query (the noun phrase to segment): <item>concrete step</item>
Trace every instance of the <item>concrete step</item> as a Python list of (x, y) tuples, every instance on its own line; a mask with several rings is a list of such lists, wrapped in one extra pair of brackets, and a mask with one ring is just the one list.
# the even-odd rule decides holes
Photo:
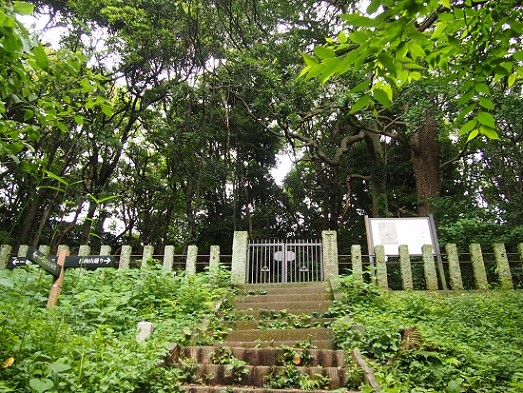
[[(198, 364), (195, 373), (195, 382), (207, 385), (229, 385), (259, 387), (264, 387), (272, 376), (283, 374), (288, 366), (255, 366), (247, 365), (234, 369), (230, 366), (226, 365), (204, 364)], [(309, 376), (313, 380), (320, 376), (329, 378), (328, 389), (333, 390), (343, 387), (347, 381), (346, 373), (347, 369), (340, 367), (296, 367), (300, 374)]]
[[(219, 357), (221, 353), (228, 353), (232, 356), (253, 366), (264, 365), (268, 366), (277, 365), (283, 365), (283, 358), (287, 351), (281, 348), (259, 348), (229, 347), (223, 346), (219, 348), (212, 346), (204, 346), (202, 347), (185, 347), (181, 349), (179, 356), (190, 359), (195, 363), (206, 364), (204, 363), (212, 364), (214, 357)], [(319, 349), (304, 349), (295, 351), (307, 355), (307, 365), (311, 366), (334, 367), (341, 367), (345, 366), (345, 353), (341, 350)], [(170, 359), (171, 364), (177, 361), (176, 359)]]
[(308, 313), (315, 312), (323, 312), (327, 311), (331, 303), (330, 301), (322, 300), (310, 300), (305, 298), (301, 301), (272, 302), (262, 303), (249, 303), (245, 302), (236, 304), (235, 307), (239, 310), (286, 310), (294, 312), (294, 310), (308, 310)]
[(297, 294), (295, 293), (264, 295), (245, 295), (237, 297), (233, 304), (237, 305), (243, 303), (280, 303), (284, 302), (307, 301), (331, 301), (331, 294), (327, 292), (321, 292), (319, 293), (315, 292), (313, 293), (301, 293)]
[[(238, 347), (251, 348), (277, 348), (283, 345), (294, 347), (298, 346), (304, 342), (304, 340), (274, 340), (266, 341), (259, 340), (255, 341), (239, 341), (219, 343), (213, 345), (217, 347), (224, 346), (229, 346), (233, 345)], [(337, 348), (332, 340), (311, 340), (311, 344), (313, 348), (322, 349), (329, 349), (333, 350)]]
[(262, 294), (266, 295), (289, 294), (318, 293), (331, 293), (330, 283), (324, 281), (322, 282), (298, 283), (259, 284), (246, 284), (238, 286), (238, 288), (242, 294), (251, 294), (258, 295)]
[[(325, 393), (327, 390), (310, 390), (288, 389), (272, 389), (249, 387), (239, 387), (220, 385), (213, 386), (197, 385), (181, 385), (180, 388), (187, 393), (222, 393), (226, 392), (235, 393)], [(360, 392), (344, 390), (343, 393), (360, 393)]]
[(286, 318), (255, 320), (241, 320), (229, 323), (228, 326), (232, 329), (242, 330), (255, 329), (264, 329), (271, 328), (271, 326), (278, 326), (292, 328), (303, 328), (324, 327), (328, 327), (336, 319), (330, 318), (314, 318), (307, 315), (303, 317), (299, 316), (292, 318)]
[[(328, 304), (322, 307), (322, 310), (313, 310), (303, 307), (305, 308), (287, 309), (289, 308), (275, 309), (255, 309), (235, 310), (236, 314), (250, 316), (255, 319), (258, 320), (262, 318), (271, 319), (275, 319), (286, 318), (286, 315), (289, 315), (302, 317), (319, 318), (323, 317), (323, 313), (328, 312)], [(272, 314), (277, 314), (273, 317)]]
[(308, 328), (304, 329), (268, 329), (264, 330), (260, 329), (240, 330), (234, 330), (229, 332), (225, 338), (225, 342), (229, 343), (234, 342), (261, 341), (295, 341), (318, 340), (333, 340), (334, 338), (332, 331), (327, 328)]

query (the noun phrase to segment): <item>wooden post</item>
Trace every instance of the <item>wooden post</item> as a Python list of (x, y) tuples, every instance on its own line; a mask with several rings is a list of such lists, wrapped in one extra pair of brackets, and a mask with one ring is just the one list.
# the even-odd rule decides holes
[(478, 289), (483, 290), (488, 289), (488, 281), (485, 268), (481, 247), (479, 244), (470, 244), (469, 247), (474, 275), (476, 284)]
[(363, 268), (362, 261), (361, 246), (359, 245), (353, 245), (352, 244), (351, 249), (352, 275), (358, 280), (363, 281)]
[(458, 253), (456, 244), (447, 243), (445, 247), (447, 255), (447, 258), (449, 266), (449, 270), (451, 286), (453, 290), (462, 290), (464, 289), (459, 261)]
[(501, 243), (497, 243), (492, 245), (493, 246), (497, 268), (496, 270), (500, 280), (501, 288), (506, 289), (513, 289), (513, 282), (508, 259), (506, 251), (505, 245)]
[(385, 250), (383, 245), (376, 245), (375, 248), (376, 267), (377, 285), (382, 289), (388, 289), (388, 285), (387, 270), (386, 261)]
[(0, 246), (0, 269), (6, 269), (8, 264), (10, 255), (12, 250), (12, 246), (4, 244)]
[(57, 263), (61, 268), (59, 277), (54, 279), (49, 295), (47, 304), (47, 308), (51, 308), (57, 305), (59, 296), (60, 296), (64, 279), (65, 273), (64, 265), (65, 259), (69, 254), (69, 249), (64, 247), (60, 251), (58, 257)]
[(401, 269), (402, 285), (404, 290), (414, 290), (410, 256), (407, 245), (400, 245), (399, 247), (400, 269)]
[(436, 268), (433, 251), (432, 245), (422, 245), (422, 256), (424, 267), (425, 277), (427, 286), (427, 290), (439, 290)]

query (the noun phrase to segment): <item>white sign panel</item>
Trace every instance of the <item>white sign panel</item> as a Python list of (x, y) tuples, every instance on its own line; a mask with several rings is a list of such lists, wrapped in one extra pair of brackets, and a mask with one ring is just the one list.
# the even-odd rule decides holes
[(368, 228), (369, 245), (373, 251), (376, 245), (384, 245), (386, 255), (398, 255), (398, 249), (399, 245), (407, 245), (411, 255), (422, 255), (422, 245), (430, 244), (434, 246), (435, 242), (432, 235), (430, 217), (420, 217), (418, 218), (368, 218), (369, 223)]

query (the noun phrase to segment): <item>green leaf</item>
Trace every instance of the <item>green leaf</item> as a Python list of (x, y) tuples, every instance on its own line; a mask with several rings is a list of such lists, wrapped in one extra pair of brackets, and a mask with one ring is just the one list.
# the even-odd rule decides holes
[(484, 97), (480, 96), (482, 97), (479, 97), (479, 105), (484, 108), (490, 110), (494, 110), (495, 108), (495, 106), (493, 102), (490, 98)]
[(303, 57), (305, 63), (309, 66), (317, 65), (318, 63), (318, 62), (317, 58), (307, 53), (302, 53), (302, 57)]
[(367, 14), (372, 14), (376, 12), (379, 8), (381, 4), (381, 0), (372, 0), (368, 6), (366, 10)]
[(381, 53), (378, 57), (378, 59), (381, 63), (390, 73), (395, 74), (396, 72), (396, 65), (394, 61), (391, 56), (390, 56), (386, 53)]
[(473, 130), (476, 126), (477, 124), (477, 120), (475, 119), (473, 119), (464, 124), (459, 131), (458, 135), (461, 136), (463, 136), (467, 134)]
[(69, 183), (63, 178), (49, 171), (44, 169), (43, 171), (46, 176), (55, 180), (65, 185), (65, 186), (69, 186)]
[(440, 0), (440, 4), (447, 8), (447, 9), (451, 9), (450, 0)]
[(379, 24), (375, 19), (367, 17), (364, 16), (356, 13), (351, 13), (353, 14), (345, 14), (341, 15), (341, 18), (347, 22), (349, 24), (356, 27), (375, 27)]
[(16, 1), (15, 1), (13, 5), (14, 5), (14, 12), (20, 15), (32, 15), (34, 10), (34, 5), (26, 2)]
[(468, 135), (467, 142), (469, 142), (474, 139), (479, 135), (479, 131), (480, 130), (476, 129), (474, 130)]
[(340, 44), (344, 44), (346, 43), (348, 38), (344, 31), (340, 31), (337, 36), (337, 39)]
[(362, 45), (366, 43), (367, 41), (367, 37), (365, 33), (361, 31), (354, 31), (350, 33), (349, 34), (349, 39), (353, 42)]
[(492, 128), (488, 127), (480, 126), (480, 133), (484, 135), (488, 138), (492, 140), (498, 140), (500, 139), (498, 134), (496, 130)]
[(495, 123), (494, 117), (489, 113), (487, 112), (481, 111), (477, 113), (477, 118), (479, 122), (480, 123), (484, 126), (494, 129), (496, 128)]
[(490, 89), (488, 85), (484, 83), (477, 83), (476, 82), (475, 87), (476, 92), (486, 94), (486, 95), (490, 95)]
[(357, 112), (364, 108), (365, 108), (369, 105), (371, 101), (371, 97), (369, 95), (365, 95), (365, 96), (360, 97), (351, 108), (350, 112), (348, 113), (352, 114)]
[(29, 386), (34, 390), (39, 393), (42, 393), (47, 391), (53, 388), (54, 384), (52, 380), (48, 379), (39, 379), (33, 378), (29, 380)]
[(35, 57), (36, 63), (41, 69), (47, 72), (49, 71), (49, 61), (44, 49), (41, 45), (37, 46), (33, 48), (33, 53)]
[(316, 56), (320, 58), (320, 59), (331, 58), (335, 57), (335, 51), (331, 48), (330, 48), (323, 46), (318, 46), (314, 48), (314, 52)]
[(513, 58), (518, 61), (523, 61), (523, 50), (519, 50), (521, 51), (517, 51), (513, 54)]
[(359, 92), (368, 88), (370, 84), (370, 81), (367, 80), (358, 84), (349, 91), (349, 93), (354, 93)]
[(468, 103), (473, 98), (475, 94), (475, 90), (471, 89), (470, 90), (463, 94), (461, 98), (458, 100), (457, 104), (458, 106), (462, 106)]
[(390, 101), (389, 96), (384, 90), (377, 88), (372, 91), (374, 99), (380, 103), (383, 107), (390, 108), (391, 104), (391, 99)]

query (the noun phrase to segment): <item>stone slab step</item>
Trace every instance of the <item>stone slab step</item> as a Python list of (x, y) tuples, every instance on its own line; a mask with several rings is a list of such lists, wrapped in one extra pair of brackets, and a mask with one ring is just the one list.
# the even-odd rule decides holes
[[(232, 385), (243, 386), (264, 387), (271, 375), (283, 374), (288, 366), (244, 366), (239, 370), (235, 370), (226, 365), (204, 364), (199, 364), (195, 371), (195, 382), (207, 385)], [(296, 367), (300, 374), (309, 376), (312, 379), (317, 379), (318, 375), (329, 378), (328, 387), (329, 390), (337, 389), (344, 386), (347, 381), (346, 373), (347, 369), (342, 367)]]
[(295, 283), (273, 284), (246, 284), (238, 286), (239, 292), (246, 294), (250, 293), (259, 294), (263, 293), (267, 295), (285, 294), (316, 293), (323, 293), (328, 292), (329, 294), (331, 290), (329, 282), (313, 282), (309, 283)]
[(336, 319), (330, 318), (315, 318), (308, 316), (303, 317), (289, 318), (280, 318), (273, 320), (242, 320), (231, 322), (228, 326), (234, 329), (242, 330), (253, 329), (264, 329), (268, 328), (272, 325), (285, 327), (296, 328), (323, 327), (328, 327)]
[[(181, 349), (179, 356), (190, 359), (196, 363), (205, 364), (209, 364), (213, 363), (213, 358), (219, 356), (224, 353), (228, 353), (238, 359), (244, 361), (253, 366), (264, 365), (268, 366), (275, 365), (281, 365), (282, 360), (286, 351), (280, 348), (253, 348), (231, 347), (224, 347), (218, 348), (214, 346), (206, 346), (202, 347), (185, 347)], [(308, 355), (308, 365), (312, 366), (333, 367), (341, 367), (345, 366), (345, 353), (341, 350), (317, 349), (307, 349), (300, 352)], [(177, 359), (166, 359), (170, 365), (178, 360)]]
[(278, 319), (286, 317), (281, 313), (285, 310), (285, 314), (289, 315), (307, 317), (315, 318), (319, 318), (323, 317), (323, 314), (328, 311), (328, 306), (326, 310), (313, 310), (305, 308), (287, 309), (272, 310), (270, 309), (257, 309), (235, 310), (236, 314), (243, 315), (251, 316), (255, 319), (259, 319), (264, 318), (275, 319), (270, 317), (270, 313), (279, 313)]
[(240, 296), (235, 299), (234, 304), (237, 305), (243, 303), (278, 303), (283, 302), (306, 301), (330, 301), (332, 298), (331, 294), (327, 292), (320, 293), (301, 293), (297, 294), (295, 293), (263, 295), (246, 295)]
[[(258, 340), (260, 341), (246, 341), (242, 342), (238, 341), (232, 342), (216, 343), (213, 345), (218, 347), (222, 346), (233, 346), (248, 348), (277, 348), (283, 345), (294, 347), (303, 343), (303, 340), (278, 340), (264, 341)], [(321, 349), (329, 349), (333, 350), (337, 348), (336, 347), (332, 340), (311, 340), (312, 348)]]
[[(325, 393), (325, 390), (310, 390), (288, 389), (272, 389), (249, 387), (237, 387), (221, 385), (212, 386), (198, 385), (181, 385), (180, 388), (187, 393), (222, 393), (226, 392), (237, 393)], [(360, 393), (362, 392), (343, 390), (342, 393)]]
[(327, 311), (331, 303), (330, 301), (316, 300), (310, 300), (305, 298), (304, 300), (298, 301), (273, 302), (261, 303), (249, 303), (247, 302), (235, 304), (236, 310), (258, 310), (262, 309), (267, 310), (286, 310), (290, 311), (299, 310), (308, 310), (309, 313), (315, 311), (319, 312), (323, 312)]
[(327, 328), (319, 328), (297, 329), (292, 328), (290, 329), (268, 329), (264, 330), (260, 329), (240, 330), (234, 330), (229, 332), (225, 338), (225, 342), (235, 342), (258, 341), (286, 341), (290, 340), (294, 341), (317, 340), (333, 340), (334, 338), (332, 331)]

